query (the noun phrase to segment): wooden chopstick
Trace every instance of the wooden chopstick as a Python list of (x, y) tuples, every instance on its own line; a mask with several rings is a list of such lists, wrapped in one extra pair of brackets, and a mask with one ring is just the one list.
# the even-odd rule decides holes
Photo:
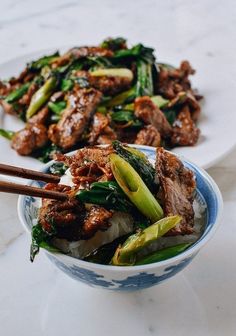
[(25, 195), (37, 197), (44, 198), (59, 200), (66, 200), (68, 199), (68, 195), (66, 193), (48, 190), (43, 189), (36, 187), (13, 183), (10, 182), (0, 181), (0, 192), (3, 192), (16, 194)]
[(55, 175), (49, 174), (44, 173), (24, 168), (18, 167), (13, 166), (4, 164), (0, 164), (0, 174), (12, 176), (15, 176), (23, 178), (35, 180), (42, 181), (46, 182), (59, 183), (60, 179), (60, 177)]

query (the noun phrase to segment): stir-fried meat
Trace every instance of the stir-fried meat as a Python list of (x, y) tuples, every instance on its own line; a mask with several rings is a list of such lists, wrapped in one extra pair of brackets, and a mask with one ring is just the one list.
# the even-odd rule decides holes
[(200, 131), (195, 125), (191, 118), (190, 111), (189, 113), (189, 108), (186, 104), (183, 108), (178, 115), (173, 125), (173, 132), (171, 138), (171, 144), (174, 146), (192, 146), (196, 144), (198, 140), (200, 132)]
[(88, 71), (78, 71), (74, 74), (78, 77), (86, 79), (90, 85), (91, 86), (97, 89), (103, 93), (107, 95), (114, 95), (120, 92), (128, 89), (131, 85), (132, 81), (131, 79), (126, 77), (102, 76), (95, 76), (91, 75)]
[(98, 112), (94, 114), (88, 140), (89, 144), (93, 145), (94, 144), (96, 143), (97, 139), (104, 129), (108, 126), (110, 121), (108, 117), (108, 116), (105, 115), (101, 113)]
[(96, 147), (90, 148), (84, 148), (77, 151), (76, 154), (70, 157), (65, 155), (59, 154), (55, 156), (56, 160), (63, 162), (70, 167), (70, 171), (73, 178), (73, 182), (77, 185), (89, 184), (96, 181), (103, 181), (112, 180), (113, 176), (109, 159), (109, 155), (114, 152), (113, 148), (109, 146), (105, 148)]
[(109, 126), (110, 122), (110, 119), (108, 115), (105, 115), (101, 113), (98, 112), (94, 115), (89, 135), (88, 142), (90, 145), (97, 144), (109, 144), (114, 140), (116, 139), (116, 134), (113, 129)]
[(188, 77), (196, 72), (193, 70), (189, 62), (187, 61), (183, 61), (180, 65), (180, 67), (175, 69), (167, 69), (166, 67), (160, 66), (160, 70), (158, 78), (157, 89), (158, 94), (162, 95), (166, 98), (171, 99), (175, 98), (176, 94), (182, 91), (187, 91), (191, 90), (191, 84)]
[(41, 124), (27, 124), (25, 128), (15, 133), (12, 139), (11, 147), (17, 151), (19, 155), (29, 155), (37, 149), (38, 149), (46, 145), (47, 141), (48, 141), (47, 130), (45, 126)]
[(174, 155), (166, 151), (162, 148), (157, 149), (156, 171), (157, 177), (160, 183), (164, 210), (165, 215), (178, 215), (182, 216), (182, 220), (179, 225), (170, 231), (167, 235), (189, 234), (193, 232), (194, 218), (194, 212), (192, 204), (196, 185), (193, 172), (184, 167), (183, 163)]
[(58, 58), (53, 62), (53, 66), (56, 67), (61, 66), (67, 64), (70, 60), (74, 60), (87, 57), (91, 57), (95, 56), (100, 57), (111, 57), (113, 56), (113, 52), (111, 50), (99, 47), (75, 47), (71, 49), (66, 53)]
[(171, 134), (172, 130), (170, 125), (162, 111), (154, 104), (150, 98), (150, 97), (145, 96), (143, 97), (136, 98), (134, 107), (135, 109), (135, 115), (140, 119), (144, 121), (144, 123), (153, 125), (160, 133), (162, 137), (169, 137)]
[(20, 74), (18, 77), (12, 77), (9, 81), (10, 85), (12, 86), (16, 84), (21, 84), (29, 82), (35, 75), (35, 73), (31, 72), (30, 69), (29, 70), (27, 66)]
[(135, 144), (142, 145), (144, 145), (156, 147), (160, 146), (161, 141), (161, 137), (160, 134), (154, 126), (150, 125), (147, 126), (145, 126), (142, 130), (141, 129), (137, 135), (135, 142)]
[(190, 112), (191, 116), (191, 118), (195, 123), (198, 120), (201, 112), (201, 108), (197, 99), (190, 91), (188, 92), (187, 93), (187, 101), (186, 101), (189, 107)]
[(101, 99), (101, 93), (94, 89), (83, 89), (76, 91), (71, 95), (69, 97), (69, 106), (65, 109), (59, 122), (50, 126), (49, 131), (49, 137), (52, 142), (64, 149), (68, 149), (72, 147), (79, 141), (80, 141), (83, 134)]
[(18, 102), (19, 104), (27, 106), (30, 104), (31, 100), (31, 99), (34, 94), (38, 89), (39, 88), (37, 84), (36, 83), (32, 83), (27, 91), (23, 96)]
[[(93, 206), (87, 211), (84, 205), (74, 198), (70, 198), (65, 201), (60, 201), (45, 199), (42, 200), (42, 206), (39, 211), (39, 222), (44, 229), (46, 231), (50, 233), (56, 232), (57, 237), (69, 240), (70, 241), (74, 241), (82, 239), (89, 239), (99, 230), (106, 230), (110, 225), (108, 221), (114, 213), (98, 206)], [(45, 189), (63, 192), (70, 194), (71, 190), (69, 186), (59, 185), (50, 183), (45, 186)]]
[(47, 121), (49, 114), (49, 110), (47, 106), (45, 107), (44, 107), (38, 112), (28, 120), (28, 123), (33, 124), (40, 124), (45, 125)]
[(109, 220), (112, 217), (113, 213), (112, 211), (109, 211), (102, 207), (98, 206), (92, 206), (87, 213), (84, 221), (83, 226), (82, 235), (83, 239), (88, 239), (91, 237), (99, 230), (103, 231), (109, 228), (110, 225)]
[(16, 115), (16, 112), (12, 105), (8, 103), (3, 99), (0, 99), (0, 104), (4, 110), (5, 113), (13, 115)]
[(105, 145), (113, 143), (111, 142), (117, 139), (117, 136), (115, 131), (109, 126), (108, 126), (104, 128), (102, 133), (101, 133), (97, 139), (96, 143), (100, 145)]
[[(42, 206), (39, 211), (39, 222), (44, 229), (45, 230), (50, 233), (56, 232), (58, 238), (63, 238), (71, 241), (80, 239), (82, 231), (83, 224), (86, 214), (84, 205), (74, 198), (65, 201), (63, 201), (44, 199), (42, 201)], [(70, 193), (70, 187), (66, 186), (49, 183), (45, 187), (45, 189), (63, 192)]]

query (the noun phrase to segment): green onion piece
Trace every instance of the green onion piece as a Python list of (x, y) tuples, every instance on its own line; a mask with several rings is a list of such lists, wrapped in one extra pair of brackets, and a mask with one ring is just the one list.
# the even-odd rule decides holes
[(111, 154), (110, 156), (111, 168), (114, 176), (117, 182), (121, 188), (130, 200), (138, 209), (143, 215), (150, 219), (153, 223), (162, 218), (163, 216), (163, 211), (161, 207), (158, 202), (152, 194), (139, 175), (132, 166), (117, 154)]
[(159, 95), (155, 96), (152, 96), (151, 99), (152, 101), (157, 107), (162, 108), (167, 106), (169, 102), (170, 101), (166, 99)]
[(168, 247), (157, 251), (140, 259), (136, 262), (135, 261), (135, 265), (143, 265), (157, 262), (165, 260), (173, 257), (181, 253), (186, 250), (190, 245), (191, 247), (191, 243), (184, 243), (174, 246)]
[(1, 136), (9, 140), (12, 140), (13, 136), (14, 136), (15, 132), (7, 130), (1, 129), (0, 130), (0, 136)]
[(133, 79), (133, 75), (132, 71), (126, 68), (110, 68), (106, 69), (98, 69), (94, 71), (90, 72), (91, 75), (95, 77), (100, 77), (104, 76), (111, 77), (123, 77), (128, 78), (131, 82)]
[(48, 103), (48, 107), (49, 107), (51, 111), (58, 115), (61, 115), (61, 112), (65, 109), (66, 105), (66, 102), (64, 101), (60, 101), (58, 102), (54, 102), (56, 103), (50, 102)]
[(117, 95), (113, 98), (108, 101), (109, 102), (104, 103), (105, 106), (110, 107), (121, 105), (129, 102), (134, 100), (136, 96), (135, 93), (135, 89), (134, 87)]
[(61, 90), (64, 92), (66, 92), (72, 89), (74, 84), (73, 85), (73, 81), (70, 79), (62, 79), (61, 86)]
[(143, 249), (149, 245), (154, 241), (166, 234), (168, 231), (174, 227), (181, 221), (182, 217), (177, 215), (171, 216), (163, 218), (145, 229), (132, 235), (125, 241), (123, 245), (118, 247), (112, 259), (112, 265), (131, 265), (135, 263), (136, 259), (136, 253)]
[(12, 103), (19, 100), (28, 90), (29, 87), (31, 83), (28, 83), (24, 84), (20, 87), (9, 94), (5, 99), (6, 102), (11, 104)]
[(52, 94), (56, 87), (57, 83), (57, 81), (55, 77), (50, 77), (40, 89), (34, 94), (32, 98), (28, 109), (26, 113), (26, 118), (27, 120), (31, 118), (48, 100)]

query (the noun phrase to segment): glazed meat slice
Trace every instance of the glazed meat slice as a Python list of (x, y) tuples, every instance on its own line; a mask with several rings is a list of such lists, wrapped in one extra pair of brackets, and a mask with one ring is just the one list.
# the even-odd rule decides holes
[(89, 148), (84, 148), (77, 151), (76, 154), (70, 157), (65, 155), (60, 154), (56, 155), (56, 160), (63, 162), (70, 168), (70, 172), (73, 178), (73, 182), (78, 186), (87, 187), (91, 183), (97, 181), (104, 181), (111, 180), (113, 176), (111, 168), (109, 159), (109, 155), (114, 152), (113, 148), (111, 146), (104, 148), (97, 147)]
[(189, 108), (186, 104), (183, 108), (178, 115), (173, 125), (173, 132), (171, 138), (171, 144), (174, 146), (192, 146), (196, 144), (198, 140), (200, 134), (200, 130), (196, 127), (192, 119), (190, 113)]
[(41, 124), (28, 124), (27, 125), (24, 129), (19, 131), (15, 133), (12, 139), (11, 147), (16, 150), (18, 154), (26, 156), (31, 154), (36, 150), (46, 145), (47, 141), (48, 141), (47, 130), (45, 126)]
[(185, 168), (182, 162), (174, 155), (166, 151), (162, 148), (157, 148), (156, 171), (157, 177), (160, 183), (164, 210), (165, 215), (178, 215), (182, 216), (182, 220), (179, 225), (168, 232), (168, 235), (189, 234), (193, 233), (194, 218), (193, 201), (196, 184), (193, 173), (189, 169)]
[(69, 106), (65, 109), (59, 122), (50, 126), (49, 131), (49, 137), (52, 142), (60, 147), (64, 149), (68, 149), (72, 147), (79, 141), (80, 141), (85, 129), (87, 128), (88, 124), (96, 109), (96, 108), (100, 102), (102, 94), (98, 91), (94, 89), (80, 89), (69, 96)]
[(108, 115), (105, 115), (101, 113), (98, 112), (94, 115), (89, 135), (88, 142), (90, 145), (97, 144), (109, 144), (114, 140), (116, 139), (116, 135), (115, 133), (109, 125), (110, 123), (110, 119)]
[(161, 141), (161, 137), (160, 134), (154, 126), (150, 125), (147, 126), (145, 126), (142, 130), (141, 129), (137, 135), (135, 142), (135, 144), (142, 145), (144, 145), (156, 147), (160, 146)]
[(137, 117), (142, 120), (145, 124), (149, 124), (153, 126), (160, 132), (161, 136), (165, 137), (169, 137), (171, 134), (172, 130), (170, 125), (162, 111), (156, 106), (148, 96), (146, 96), (142, 97), (136, 98), (134, 106), (135, 112), (136, 117)]
[(87, 213), (84, 221), (83, 226), (82, 235), (83, 239), (88, 239), (90, 238), (99, 230), (103, 231), (109, 228), (110, 225), (109, 220), (112, 217), (113, 213), (112, 211), (109, 211), (102, 207), (96, 206), (92, 206)]
[(75, 47), (71, 49), (66, 53), (60, 57), (56, 59), (53, 63), (53, 66), (56, 67), (61, 66), (67, 64), (70, 60), (74, 60), (87, 57), (95, 57), (93, 56), (102, 57), (111, 57), (113, 56), (113, 52), (111, 50), (99, 47), (90, 47), (84, 46), (86, 47)]
[(114, 95), (122, 91), (126, 90), (131, 86), (132, 80), (132, 79), (125, 77), (115, 76), (117, 77), (111, 76), (95, 76), (91, 75), (88, 71), (77, 71), (75, 74), (76, 77), (85, 79), (89, 84), (91, 86), (97, 89), (103, 93), (107, 95)]
[(188, 61), (183, 61), (180, 65), (180, 67), (175, 69), (176, 68), (168, 68), (164, 66), (160, 66), (160, 69), (158, 79), (157, 88), (157, 93), (163, 96), (168, 99), (172, 99), (175, 98), (176, 94), (177, 94), (182, 91), (187, 91), (191, 90), (191, 84), (188, 77), (196, 72), (195, 71), (194, 69), (193, 69)]
[[(74, 198), (70, 198), (65, 201), (58, 201), (46, 199), (43, 199), (42, 206), (39, 211), (39, 222), (46, 232), (52, 233), (55, 229), (58, 238), (66, 239), (70, 241), (76, 241), (82, 239), (89, 239), (99, 230), (106, 230), (110, 225), (108, 221), (114, 213), (98, 206), (93, 206), (87, 211), (84, 205)], [(71, 188), (63, 185), (50, 183), (45, 186), (45, 189), (63, 192), (69, 194), (71, 193)]]
[(47, 106), (45, 107), (44, 107), (36, 114), (29, 119), (28, 123), (33, 124), (40, 124), (45, 125), (47, 121), (49, 114), (49, 110)]

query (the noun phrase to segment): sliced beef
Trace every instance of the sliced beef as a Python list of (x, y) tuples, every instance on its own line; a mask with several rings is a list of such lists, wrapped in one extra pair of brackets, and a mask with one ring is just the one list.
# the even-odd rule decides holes
[[(106, 230), (110, 225), (108, 221), (114, 213), (98, 206), (93, 206), (87, 210), (84, 205), (74, 198), (70, 198), (65, 201), (58, 201), (46, 199), (42, 199), (42, 206), (39, 211), (39, 222), (46, 232), (51, 233), (56, 232), (57, 238), (66, 239), (70, 241), (76, 241), (82, 239), (89, 239), (99, 230)], [(45, 186), (45, 189), (63, 192), (70, 194), (71, 192), (71, 187), (50, 183)]]
[(82, 235), (83, 239), (88, 239), (92, 237), (98, 230), (103, 231), (109, 228), (110, 226), (109, 219), (112, 217), (113, 213), (112, 211), (109, 211), (102, 207), (98, 206), (92, 206), (87, 213), (83, 224)]
[(162, 95), (163, 96), (168, 99), (172, 99), (175, 98), (176, 94), (177, 94), (182, 91), (187, 91), (191, 90), (191, 84), (188, 77), (196, 72), (193, 70), (189, 62), (188, 61), (184, 61), (180, 64), (180, 68), (168, 68), (164, 66), (160, 66), (160, 69), (158, 79), (157, 87), (156, 89), (158, 94)]
[(132, 80), (126, 77), (112, 76), (95, 76), (91, 75), (88, 71), (77, 71), (74, 75), (79, 78), (83, 78), (84, 79), (89, 83), (89, 85), (97, 89), (103, 93), (107, 95), (114, 95), (122, 91), (126, 90), (131, 87)]
[(110, 119), (108, 115), (105, 115), (101, 113), (97, 112), (94, 116), (92, 122), (88, 140), (89, 145), (98, 144), (109, 144), (114, 140), (116, 139), (116, 134), (113, 130), (109, 125), (110, 123)]
[(110, 146), (105, 148), (97, 147), (89, 148), (84, 148), (77, 151), (76, 154), (70, 157), (65, 155), (60, 154), (56, 156), (57, 161), (63, 162), (70, 167), (70, 171), (73, 178), (73, 182), (77, 185), (81, 185), (81, 183), (86, 182), (85, 186), (93, 182), (98, 181), (103, 181), (112, 180), (113, 176), (109, 159), (109, 155), (114, 152), (113, 148)]
[(171, 144), (174, 146), (192, 146), (196, 144), (198, 140), (200, 134), (200, 130), (196, 127), (192, 119), (191, 120), (191, 116), (188, 105), (185, 105), (178, 115), (173, 125), (173, 132), (171, 138)]
[(33, 124), (40, 124), (45, 125), (47, 121), (49, 114), (49, 110), (47, 106), (45, 107), (44, 107), (40, 110), (33, 116), (29, 119), (28, 123)]
[(68, 63), (72, 60), (80, 59), (81, 58), (97, 56), (100, 57), (111, 57), (113, 56), (113, 52), (111, 50), (99, 47), (89, 47), (85, 46), (87, 47), (75, 47), (71, 49), (63, 55), (55, 60), (53, 63), (53, 67), (63, 66), (64, 65)]
[(60, 147), (64, 149), (68, 149), (74, 146), (81, 138), (101, 99), (102, 94), (98, 91), (94, 89), (80, 89), (80, 90), (73, 92), (73, 94), (69, 96), (69, 106), (65, 109), (59, 122), (50, 126), (49, 131), (49, 137), (52, 142)]
[(19, 155), (29, 155), (36, 150), (46, 145), (47, 141), (48, 141), (47, 130), (45, 126), (41, 124), (27, 124), (25, 128), (15, 133), (12, 139), (11, 147), (17, 151)]
[(27, 91), (23, 96), (18, 102), (20, 105), (26, 105), (24, 106), (28, 107), (31, 101), (31, 99), (34, 94), (38, 89), (39, 87), (36, 83), (32, 83)]
[(147, 126), (146, 126), (141, 130), (138, 133), (135, 142), (135, 144), (142, 145), (144, 145), (156, 147), (160, 146), (161, 141), (161, 137), (160, 134), (154, 126), (150, 125), (149, 125)]
[(145, 97), (140, 97), (135, 99), (134, 107), (135, 111), (135, 115), (145, 123), (145, 124), (152, 125), (160, 132), (161, 136), (165, 137), (169, 137), (171, 134), (172, 130), (170, 125), (162, 111), (156, 106), (148, 96), (143, 96)]
[(182, 216), (182, 221), (174, 228), (168, 232), (168, 235), (189, 234), (193, 233), (194, 218), (193, 201), (196, 184), (193, 173), (189, 169), (185, 168), (182, 162), (174, 155), (166, 151), (162, 148), (157, 148), (156, 171), (157, 177), (160, 183), (164, 212), (166, 216), (171, 215), (178, 215)]

